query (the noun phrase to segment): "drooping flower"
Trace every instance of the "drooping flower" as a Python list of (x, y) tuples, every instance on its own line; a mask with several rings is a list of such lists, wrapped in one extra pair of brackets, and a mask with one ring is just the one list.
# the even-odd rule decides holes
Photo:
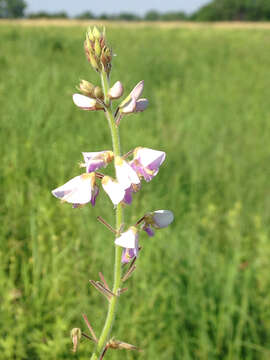
[(120, 235), (120, 237), (116, 238), (115, 243), (115, 244), (124, 248), (123, 250), (122, 257), (122, 263), (128, 263), (133, 257), (137, 257), (138, 256), (139, 248), (139, 241), (138, 243), (139, 237), (138, 230), (135, 226), (131, 226), (128, 230)]
[(150, 181), (151, 181), (153, 177), (157, 175), (159, 168), (164, 161), (166, 156), (166, 153), (161, 151), (154, 150), (149, 148), (138, 147), (133, 151), (134, 157), (133, 159), (130, 163), (131, 167), (136, 171), (139, 176), (144, 177), (145, 181), (149, 182)]
[(107, 167), (108, 163), (112, 161), (114, 157), (114, 153), (112, 151), (106, 150), (108, 151), (92, 152), (84, 152), (82, 153), (84, 158), (85, 163), (80, 165), (83, 167), (86, 167), (86, 172), (89, 173), (97, 170), (102, 167)]
[(73, 204), (75, 208), (79, 205), (83, 205), (91, 202), (92, 206), (94, 206), (99, 189), (95, 182), (95, 172), (91, 173), (85, 173), (81, 175), (75, 177), (63, 185), (53, 190), (52, 193), (55, 197), (61, 200)]
[(136, 85), (130, 93), (123, 101), (119, 106), (119, 110), (120, 114), (127, 114), (135, 112), (139, 112), (143, 111), (147, 108), (148, 104), (148, 100), (146, 99), (139, 99), (143, 91), (144, 85), (144, 81), (142, 80)]
[(168, 226), (173, 222), (174, 218), (174, 217), (173, 213), (169, 210), (159, 210), (152, 212), (144, 215), (142, 225), (143, 223), (142, 229), (150, 236), (154, 236), (154, 229), (160, 229)]
[(102, 180), (102, 185), (104, 190), (108, 195), (113, 203), (115, 205), (119, 204), (124, 199), (125, 195), (125, 190), (117, 181), (113, 179), (109, 176), (104, 176)]
[(97, 110), (104, 110), (103, 106), (95, 99), (84, 95), (79, 94), (75, 93), (77, 94), (73, 94), (73, 101), (75, 105), (84, 110), (92, 111)]

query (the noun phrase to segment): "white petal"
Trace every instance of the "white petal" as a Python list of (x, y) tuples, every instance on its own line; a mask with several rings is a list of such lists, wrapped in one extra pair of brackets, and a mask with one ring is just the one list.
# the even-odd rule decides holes
[(85, 204), (91, 201), (92, 187), (92, 174), (81, 174), (83, 175), (77, 176), (69, 181), (63, 185), (53, 190), (52, 193), (55, 197), (72, 204)]
[(133, 98), (132, 98), (120, 109), (122, 113), (127, 114), (134, 112), (136, 107), (136, 100)]
[(172, 212), (168, 210), (158, 210), (153, 212), (153, 219), (155, 223), (159, 228), (163, 228), (166, 227), (172, 223), (174, 219), (174, 216)]
[(96, 159), (99, 155), (104, 153), (105, 152), (107, 151), (102, 151), (100, 152), (82, 152), (83, 158), (84, 156), (84, 161), (87, 162), (91, 160), (92, 159)]
[(73, 96), (73, 100), (76, 106), (77, 106), (83, 109), (88, 110), (86, 109), (91, 109), (95, 108), (96, 104), (96, 100), (80, 94), (74, 94)]
[(122, 201), (125, 195), (125, 191), (124, 188), (122, 188), (118, 182), (114, 180), (110, 177), (109, 176), (105, 176), (102, 180), (102, 185), (105, 192), (107, 193), (114, 205), (116, 205)]
[(130, 94), (132, 98), (135, 98), (133, 99), (138, 100), (141, 95), (143, 91), (144, 86), (144, 82), (143, 80), (139, 82), (134, 88), (131, 92)]
[(140, 184), (140, 180), (137, 174), (127, 162), (120, 157), (117, 157), (115, 163), (117, 181), (124, 189), (128, 189), (133, 184)]
[(140, 162), (142, 166), (146, 167), (151, 164), (155, 161), (159, 160), (160, 164), (158, 165), (160, 165), (164, 162), (166, 155), (166, 153), (161, 151), (154, 150), (149, 148), (139, 148), (136, 152), (135, 150), (136, 155), (135, 158), (140, 160)]
[(135, 249), (137, 244), (136, 245), (138, 238), (138, 232), (136, 228), (132, 227), (127, 231), (125, 232), (118, 238), (116, 238), (115, 243), (115, 244), (124, 248), (133, 249)]

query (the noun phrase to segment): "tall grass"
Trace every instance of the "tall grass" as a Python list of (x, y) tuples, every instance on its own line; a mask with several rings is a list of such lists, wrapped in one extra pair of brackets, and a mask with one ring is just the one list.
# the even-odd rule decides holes
[[(235, 360), (269, 359), (270, 355), (270, 248), (269, 145), (270, 123), (270, 34), (269, 30), (160, 29), (148, 27), (143, 29), (113, 28), (107, 31), (115, 53), (112, 81), (121, 80), (125, 85), (126, 93), (141, 79), (145, 80), (145, 95), (150, 101), (150, 108), (140, 115), (127, 116), (120, 125), (124, 152), (139, 145), (167, 151), (167, 159), (156, 178), (149, 184), (145, 183), (126, 212), (126, 224), (130, 223), (149, 210), (170, 209), (175, 212), (175, 222), (171, 227), (159, 232), (151, 239), (144, 237), (141, 242), (143, 248), (135, 275), (128, 283), (129, 291), (122, 296), (114, 332), (115, 338), (135, 344), (144, 349), (143, 353), (111, 352), (106, 356), (111, 359)], [(0, 202), (0, 359), (50, 360), (71, 359), (88, 359), (93, 344), (83, 341), (76, 355), (71, 354), (69, 329), (84, 326), (80, 313), (86, 312), (97, 333), (105, 318), (105, 302), (89, 285), (88, 280), (97, 278), (98, 271), (102, 271), (108, 280), (112, 280), (113, 242), (112, 235), (95, 220), (100, 215), (113, 224), (112, 205), (104, 194), (100, 195), (95, 208), (74, 209), (55, 200), (49, 191), (78, 174), (82, 151), (95, 151), (109, 148), (110, 138), (103, 115), (80, 111), (72, 104), (71, 96), (80, 78), (95, 82), (98, 78), (91, 72), (83, 54), (84, 28), (24, 28), (5, 25), (0, 27), (1, 42), (0, 65), (0, 119), (1, 123)]]

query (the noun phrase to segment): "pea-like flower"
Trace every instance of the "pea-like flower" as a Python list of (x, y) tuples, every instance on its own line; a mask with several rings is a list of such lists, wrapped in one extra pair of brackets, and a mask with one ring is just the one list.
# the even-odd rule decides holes
[(173, 213), (169, 210), (158, 210), (153, 212), (145, 214), (143, 218), (143, 225), (142, 229), (150, 236), (154, 236), (154, 230), (152, 229), (160, 229), (168, 226), (173, 222), (174, 218), (174, 217)]
[(147, 108), (148, 104), (148, 100), (143, 98), (139, 99), (143, 91), (144, 85), (144, 81), (142, 80), (136, 85), (130, 93), (123, 101), (119, 106), (119, 110), (120, 114), (127, 114), (135, 112), (139, 112), (143, 111)]
[(86, 167), (86, 173), (90, 173), (108, 165), (108, 163), (112, 161), (114, 157), (114, 155), (112, 151), (106, 150), (108, 151), (92, 152), (83, 152), (82, 154), (84, 158), (85, 163), (81, 164), (81, 167)]
[(139, 236), (137, 227), (131, 226), (128, 230), (120, 235), (120, 237), (116, 238), (115, 243), (115, 244), (124, 248), (123, 250), (122, 259), (122, 263), (128, 263), (133, 257), (137, 257), (138, 256), (139, 248)]
[(153, 177), (157, 175), (159, 168), (164, 161), (166, 156), (166, 153), (161, 151), (154, 150), (149, 148), (138, 147), (133, 151), (134, 157), (133, 159), (130, 163), (131, 167), (136, 171), (139, 176), (144, 177), (145, 181), (149, 182), (150, 181), (151, 181)]
[(52, 193), (55, 197), (61, 200), (73, 204), (75, 208), (79, 205), (83, 205), (91, 202), (92, 206), (96, 205), (95, 204), (96, 198), (99, 192), (99, 189), (95, 182), (95, 173), (94, 172), (90, 173), (85, 173), (81, 175), (75, 177), (63, 185), (53, 190)]

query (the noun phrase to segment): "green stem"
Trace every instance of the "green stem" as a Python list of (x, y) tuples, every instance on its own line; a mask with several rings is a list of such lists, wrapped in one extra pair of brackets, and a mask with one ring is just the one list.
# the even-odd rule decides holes
[[(110, 102), (108, 97), (109, 85), (109, 80), (104, 70), (101, 74), (101, 78), (104, 95), (104, 99), (106, 106), (107, 104), (106, 116), (108, 120), (112, 138), (113, 150), (115, 157), (121, 155), (120, 150), (120, 140), (117, 126), (116, 126)], [(91, 360), (98, 360), (98, 359), (108, 340), (112, 326), (115, 316), (116, 308), (116, 304), (118, 299), (117, 295), (110, 298), (109, 305), (106, 320), (104, 326), (93, 354), (92, 353)], [(115, 253), (114, 276), (113, 293), (117, 294), (118, 289), (120, 288), (121, 278), (121, 264), (122, 248), (118, 246), (115, 246)], [(116, 229), (119, 230), (121, 225), (123, 222), (123, 210), (121, 204), (118, 204), (116, 210)]]

